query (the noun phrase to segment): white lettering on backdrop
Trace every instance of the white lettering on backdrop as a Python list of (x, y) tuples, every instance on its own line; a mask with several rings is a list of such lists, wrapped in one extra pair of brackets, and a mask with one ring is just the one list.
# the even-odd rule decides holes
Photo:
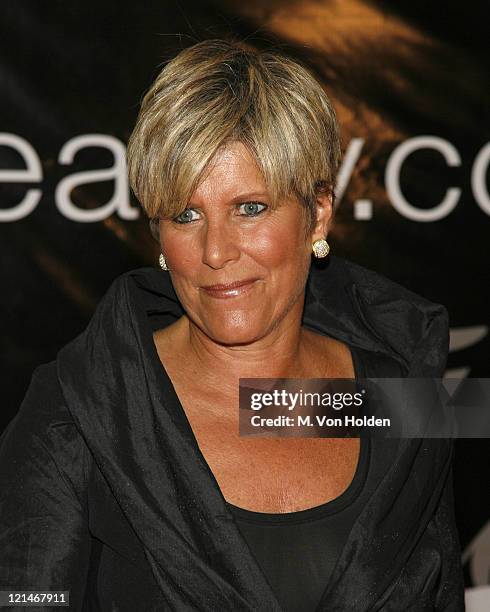
[[(126, 220), (136, 220), (140, 214), (140, 208), (131, 206), (126, 167), (126, 149), (124, 143), (111, 135), (103, 134), (87, 134), (77, 136), (67, 141), (59, 151), (58, 163), (66, 166), (72, 164), (78, 151), (91, 147), (103, 147), (111, 152), (114, 162), (110, 168), (86, 170), (70, 174), (61, 179), (55, 189), (55, 201), (57, 208), (64, 217), (82, 223), (98, 222), (115, 214)], [(388, 197), (396, 211), (403, 217), (418, 222), (433, 222), (447, 217), (458, 204), (462, 191), (457, 186), (448, 186), (443, 199), (431, 208), (420, 208), (407, 201), (401, 190), (400, 181), (401, 170), (408, 156), (424, 149), (432, 149), (441, 154), (449, 167), (460, 166), (462, 162), (459, 152), (448, 140), (434, 136), (418, 136), (403, 141), (392, 152), (387, 162), (385, 172), (385, 185)], [(25, 167), (21, 169), (0, 169), (0, 183), (26, 184), (26, 192), (20, 202), (0, 209), (0, 222), (12, 222), (25, 218), (35, 210), (42, 197), (42, 189), (38, 186), (32, 189), (29, 185), (43, 182), (43, 173), (40, 158), (32, 145), (18, 134), (0, 133), (0, 147), (10, 147), (22, 158)], [(490, 157), (490, 143), (486, 143), (475, 157), (471, 172), (471, 187), (473, 196), (477, 204), (484, 213), (490, 216), (490, 196), (486, 181)], [(107, 203), (95, 208), (81, 208), (72, 201), (73, 190), (86, 184), (108, 181), (114, 181), (113, 194)], [(365, 141), (361, 138), (353, 138), (348, 145), (339, 171), (336, 188), (337, 202), (339, 206), (360, 157)], [(369, 221), (373, 215), (372, 201), (367, 198), (354, 202), (354, 218), (360, 221)]]

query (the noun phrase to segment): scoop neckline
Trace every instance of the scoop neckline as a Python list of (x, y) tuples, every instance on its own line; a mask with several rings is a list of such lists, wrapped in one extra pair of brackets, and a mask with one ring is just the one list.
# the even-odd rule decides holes
[(364, 437), (360, 437), (360, 451), (355, 473), (348, 487), (337, 497), (322, 504), (312, 507), (297, 511), (284, 513), (275, 513), (259, 512), (243, 508), (226, 501), (226, 505), (237, 519), (252, 523), (269, 525), (273, 523), (280, 524), (302, 523), (320, 519), (337, 513), (345, 509), (356, 500), (364, 487), (367, 477), (368, 470), (370, 462), (371, 448), (370, 438)]

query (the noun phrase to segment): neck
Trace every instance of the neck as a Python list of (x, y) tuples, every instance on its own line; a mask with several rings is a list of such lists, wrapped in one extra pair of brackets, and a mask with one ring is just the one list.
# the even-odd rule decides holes
[(179, 352), (188, 364), (200, 363), (199, 371), (211, 382), (216, 382), (221, 388), (228, 382), (235, 384), (237, 379), (251, 377), (274, 378), (298, 376), (305, 357), (305, 337), (304, 330), (301, 326), (302, 302), (300, 301), (269, 333), (249, 344), (231, 345), (223, 345), (210, 338), (185, 315), (176, 323), (180, 327), (179, 340)]

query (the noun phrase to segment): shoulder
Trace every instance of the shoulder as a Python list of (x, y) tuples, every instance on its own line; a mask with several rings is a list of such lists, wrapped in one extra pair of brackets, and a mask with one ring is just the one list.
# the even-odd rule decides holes
[(348, 261), (347, 265), (355, 287), (357, 298), (362, 305), (366, 321), (378, 330), (383, 339), (400, 354), (404, 354), (408, 369), (407, 376), (443, 376), (449, 350), (449, 314), (446, 307), (422, 296), (378, 273)]
[(421, 309), (427, 309), (439, 312), (447, 313), (446, 308), (442, 305), (432, 301), (389, 278), (377, 271), (367, 268), (349, 260), (337, 257), (336, 265), (342, 273), (354, 283), (360, 289), (362, 289), (363, 297), (367, 302), (373, 304), (385, 301), (392, 301), (398, 299), (404, 302), (407, 307), (410, 306)]
[(17, 413), (0, 436), (0, 462), (11, 476), (15, 476), (13, 468), (23, 473), (29, 474), (29, 465), (44, 463), (46, 472), (50, 469), (54, 469), (77, 496), (82, 497), (87, 468), (88, 451), (65, 403), (58, 378), (56, 360), (38, 366), (34, 371), (22, 403)]
[(360, 323), (378, 342), (380, 348), (393, 357), (399, 356), (401, 361), (406, 366), (407, 376), (441, 376), (445, 369), (449, 347), (449, 315), (445, 306), (430, 300), (379, 273), (344, 259), (338, 258), (334, 261), (334, 277), (341, 279), (353, 305), (354, 311)]
[(55, 359), (53, 361), (37, 366), (34, 370), (22, 403), (17, 414), (11, 422), (21, 423), (40, 432), (46, 431), (62, 422), (73, 423), (69, 412), (65, 406), (57, 374), (57, 365)]

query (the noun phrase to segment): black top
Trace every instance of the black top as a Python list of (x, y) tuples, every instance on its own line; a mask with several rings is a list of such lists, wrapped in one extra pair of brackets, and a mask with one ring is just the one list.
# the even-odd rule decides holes
[[(282, 606), (286, 612), (313, 612), (316, 608), (355, 520), (365, 505), (365, 500), (371, 493), (366, 490), (366, 477), (369, 469), (370, 439), (361, 436), (359, 458), (354, 476), (348, 488), (338, 497), (321, 505), (297, 512), (281, 513), (266, 513), (252, 511), (227, 503), (243, 536)], [(360, 351), (350, 346), (357, 380), (366, 376)], [(379, 479), (370, 478), (371, 485)]]

